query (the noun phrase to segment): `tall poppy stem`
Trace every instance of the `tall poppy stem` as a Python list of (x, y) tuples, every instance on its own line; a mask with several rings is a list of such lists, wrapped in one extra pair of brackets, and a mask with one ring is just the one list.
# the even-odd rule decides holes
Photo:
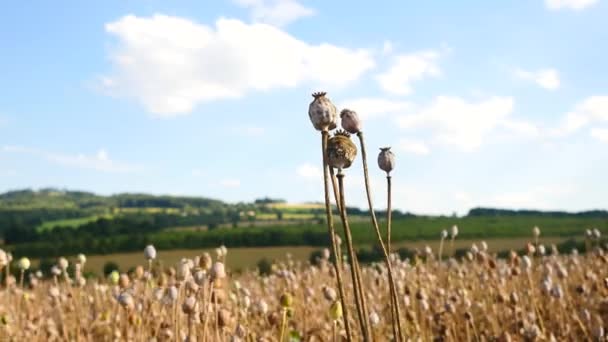
[(349, 258), (351, 261), (351, 265), (350, 269), (354, 292), (356, 308), (357, 308), (358, 317), (361, 330), (364, 341), (371, 341), (368, 328), (367, 319), (364, 314), (363, 305), (364, 296), (363, 289), (358, 286), (359, 285), (357, 273), (358, 271), (358, 265), (353, 247), (352, 236), (346, 213), (346, 208), (344, 190), (344, 175), (340, 169), (337, 175), (339, 191), (340, 205), (340, 213), (345, 236)]
[(376, 234), (377, 241), (382, 250), (387, 268), (389, 279), (389, 286), (391, 301), (391, 308), (393, 331), (395, 335), (395, 339), (403, 340), (403, 336), (399, 305), (392, 268), (388, 252), (386, 247), (384, 244), (373, 206), (369, 181), (369, 176), (367, 162), (367, 157), (363, 132), (359, 131), (357, 134), (360, 144), (362, 157), (364, 176), (364, 180), (368, 204), (371, 218)]
[(324, 184), (325, 206), (327, 219), (328, 231), (331, 243), (331, 249), (335, 260), (334, 265), (338, 286), (343, 313), (343, 317), (347, 340), (352, 341), (348, 309), (345, 300), (345, 294), (341, 272), (341, 258), (338, 254), (337, 249), (336, 235), (333, 223), (333, 219), (329, 191), (329, 168), (327, 160), (327, 153), (328, 131), (322, 131), (322, 148), (323, 162)]

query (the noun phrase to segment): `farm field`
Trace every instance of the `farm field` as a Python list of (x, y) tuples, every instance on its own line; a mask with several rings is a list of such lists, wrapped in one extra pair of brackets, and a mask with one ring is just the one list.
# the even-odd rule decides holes
[[(284, 261), (288, 252), (294, 260), (304, 262), (308, 261), (312, 252), (317, 251), (324, 247), (312, 246), (283, 246), (277, 247), (229, 248), (230, 256), (226, 261), (226, 265), (233, 270), (254, 270), (261, 259)], [(122, 271), (126, 271), (142, 263), (143, 259), (143, 252), (131, 252), (129, 253), (117, 253), (105, 255), (93, 255), (87, 256), (86, 268), (98, 275), (103, 274), (103, 266), (108, 262), (116, 262)], [(215, 248), (208, 249), (187, 249), (165, 250), (158, 251), (158, 260), (165, 266), (173, 266), (183, 258), (193, 258), (206, 252), (215, 255)], [(492, 238), (484, 240), (488, 245), (488, 252), (492, 253), (513, 250), (522, 250), (531, 239), (522, 237), (523, 238), (502, 238), (496, 239)], [(412, 250), (417, 249), (421, 250), (428, 246), (437, 253), (439, 246), (439, 240), (419, 240), (415, 241), (402, 241), (392, 244), (394, 250), (403, 247)], [(481, 239), (456, 239), (454, 243), (454, 249), (468, 249), (474, 244), (480, 245)], [(565, 238), (555, 237), (541, 238), (540, 242), (548, 247), (552, 244), (558, 244), (565, 241)], [(449, 254), (449, 244), (447, 240), (444, 246), (444, 256)], [(361, 248), (370, 248), (372, 245), (362, 244)], [(38, 265), (36, 259), (34, 266)]]
[[(316, 267), (300, 262), (286, 263), (284, 259), (273, 263), (271, 275), (263, 277), (252, 271), (235, 272), (230, 266), (259, 253), (268, 256), (290, 253), (296, 258), (303, 258), (308, 250), (302, 247), (268, 249), (229, 249), (197, 265), (187, 259), (177, 265), (176, 272), (160, 272), (160, 266), (168, 266), (166, 262), (156, 263), (148, 276), (142, 267), (138, 272), (117, 274), (113, 277), (84, 280), (81, 273), (58, 275), (57, 280), (29, 277), (25, 285), (12, 281), (9, 289), (0, 291), (1, 317), (6, 324), (0, 324), (0, 335), (11, 340), (106, 340), (117, 337), (134, 340), (152, 336), (168, 342), (178, 335), (189, 341), (198, 340), (216, 341), (263, 338), (269, 341), (295, 340), (300, 341), (336, 341), (348, 336), (357, 341), (369, 333), (374, 341), (382, 341), (396, 334), (423, 340), (431, 340), (436, 337), (458, 341), (477, 340), (515, 341), (560, 340), (603, 340), (603, 324), (606, 268), (607, 258), (602, 249), (585, 255), (570, 254), (545, 256), (532, 252), (500, 261), (484, 250), (473, 251), (471, 258), (439, 262), (431, 254), (422, 263), (409, 263), (396, 259), (391, 261), (397, 287), (395, 296), (400, 297), (398, 320), (391, 315), (391, 291), (385, 277), (387, 270), (382, 263), (372, 268), (362, 264), (360, 284), (367, 298), (365, 309), (370, 318), (368, 323), (359, 323), (357, 299), (353, 298), (347, 264), (342, 269), (343, 285), (347, 292), (343, 299), (338, 298), (333, 265), (323, 256)], [(168, 261), (200, 255), (192, 251), (157, 252), (151, 256)], [(146, 265), (144, 253), (111, 256), (138, 265)], [(500, 250), (508, 242), (515, 247), (526, 240), (500, 240), (488, 240), (489, 250)], [(60, 326), (52, 319), (38, 319), (46, 312), (60, 312)], [(104, 259), (89, 256), (84, 269), (97, 267)], [(529, 317), (522, 322), (516, 312), (529, 312)], [(473, 240), (461, 240), (458, 247), (468, 245)], [(21, 317), (21, 309), (33, 318)]]

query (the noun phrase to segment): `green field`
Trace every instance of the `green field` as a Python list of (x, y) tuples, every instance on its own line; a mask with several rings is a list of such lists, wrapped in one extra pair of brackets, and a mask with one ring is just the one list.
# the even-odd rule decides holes
[(112, 217), (111, 215), (92, 215), (94, 216), (82, 217), (83, 218), (65, 219), (59, 220), (47, 221), (43, 223), (37, 227), (37, 231), (42, 231), (49, 230), (53, 229), (57, 227), (64, 228), (77, 228), (85, 224), (95, 221), (100, 218), (106, 218), (108, 219)]

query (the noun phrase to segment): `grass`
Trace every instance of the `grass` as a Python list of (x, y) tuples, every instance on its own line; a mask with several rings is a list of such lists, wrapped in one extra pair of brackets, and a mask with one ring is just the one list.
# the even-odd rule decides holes
[(92, 215), (92, 216), (70, 219), (55, 220), (51, 221), (47, 221), (43, 223), (36, 228), (38, 232), (44, 231), (51, 230), (57, 227), (66, 228), (77, 228), (88, 223), (93, 222), (100, 218), (112, 218), (112, 215)]

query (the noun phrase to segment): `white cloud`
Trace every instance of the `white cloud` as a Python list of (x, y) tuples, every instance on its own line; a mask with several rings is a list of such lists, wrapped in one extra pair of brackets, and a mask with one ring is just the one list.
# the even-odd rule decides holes
[(591, 6), (599, 2), (599, 0), (545, 0), (546, 7), (552, 10), (570, 9), (575, 10), (582, 10)]
[(459, 97), (447, 96), (439, 96), (430, 104), (418, 110), (416, 114), (402, 116), (397, 120), (403, 129), (412, 129), (422, 127), (429, 128), (432, 132), (435, 140), (441, 143), (456, 147), (466, 151), (471, 151), (480, 147), (486, 137), (499, 127), (509, 128), (509, 116), (513, 109), (513, 97), (492, 97), (476, 102), (470, 102)]
[(591, 136), (596, 139), (602, 142), (607, 143), (608, 143), (608, 128), (593, 128), (590, 132)]
[(398, 113), (410, 108), (411, 104), (407, 102), (403, 101), (390, 100), (381, 98), (373, 98), (358, 98), (345, 100), (340, 104), (339, 108), (347, 108), (356, 111), (359, 116), (362, 120), (376, 118), (388, 114)]
[(505, 128), (506, 130), (517, 134), (523, 136), (531, 137), (532, 138), (539, 137), (541, 132), (538, 126), (530, 122), (525, 121), (521, 120), (507, 119), (509, 120), (504, 120), (499, 123), (501, 127)]
[(279, 26), (284, 26), (301, 18), (314, 15), (315, 11), (312, 9), (304, 6), (295, 0), (233, 0), (240, 6), (250, 10), (252, 19), (256, 22), (264, 23)]
[(99, 149), (96, 153), (91, 155), (83, 154), (69, 154), (52, 152), (39, 149), (22, 146), (7, 145), (2, 147), (2, 151), (6, 152), (15, 153), (28, 154), (40, 157), (54, 163), (66, 166), (112, 173), (124, 173), (133, 172), (141, 168), (139, 166), (119, 161), (112, 160), (105, 149)]
[(413, 154), (418, 155), (427, 155), (431, 152), (430, 151), (429, 147), (423, 142), (415, 140), (403, 139), (399, 141), (399, 147), (402, 151)]
[(298, 176), (307, 180), (321, 181), (321, 183), (323, 179), (323, 175), (321, 167), (316, 166), (309, 163), (305, 163), (299, 166), (298, 165), (296, 172)]
[(151, 113), (167, 117), (190, 113), (198, 104), (221, 99), (239, 98), (249, 92), (292, 87), (307, 83), (336, 87), (345, 86), (356, 80), (376, 65), (369, 50), (361, 49), (349, 49), (325, 43), (317, 45), (308, 44), (275, 27), (264, 24), (247, 24), (238, 20), (221, 18), (217, 20), (214, 27), (203, 25), (183, 18), (161, 15), (142, 17), (130, 15), (105, 25), (106, 32), (116, 37), (119, 43), (112, 51), (111, 58), (114, 69), (113, 74), (101, 76), (100, 82), (105, 91), (112, 95), (129, 97), (138, 101)]
[(543, 69), (535, 71), (528, 71), (520, 69), (516, 69), (515, 74), (518, 78), (535, 82), (539, 86), (545, 89), (550, 90), (555, 90), (559, 88), (560, 84), (560, 80), (558, 71), (554, 69)]
[(224, 187), (229, 188), (236, 188), (240, 187), (241, 183), (239, 179), (227, 178), (228, 179), (224, 179), (220, 180), (219, 184)]
[(376, 78), (382, 88), (387, 92), (400, 95), (406, 95), (412, 92), (411, 83), (422, 79), (426, 77), (436, 77), (440, 75), (441, 71), (437, 63), (440, 55), (437, 51), (423, 51), (410, 54), (404, 54), (395, 57), (391, 66), (388, 70), (378, 75)]
[(558, 127), (550, 131), (550, 135), (555, 136), (563, 136), (571, 134), (581, 129), (590, 124), (597, 122), (608, 122), (608, 96), (592, 96), (587, 98), (575, 106), (574, 110), (567, 113), (565, 115)]

